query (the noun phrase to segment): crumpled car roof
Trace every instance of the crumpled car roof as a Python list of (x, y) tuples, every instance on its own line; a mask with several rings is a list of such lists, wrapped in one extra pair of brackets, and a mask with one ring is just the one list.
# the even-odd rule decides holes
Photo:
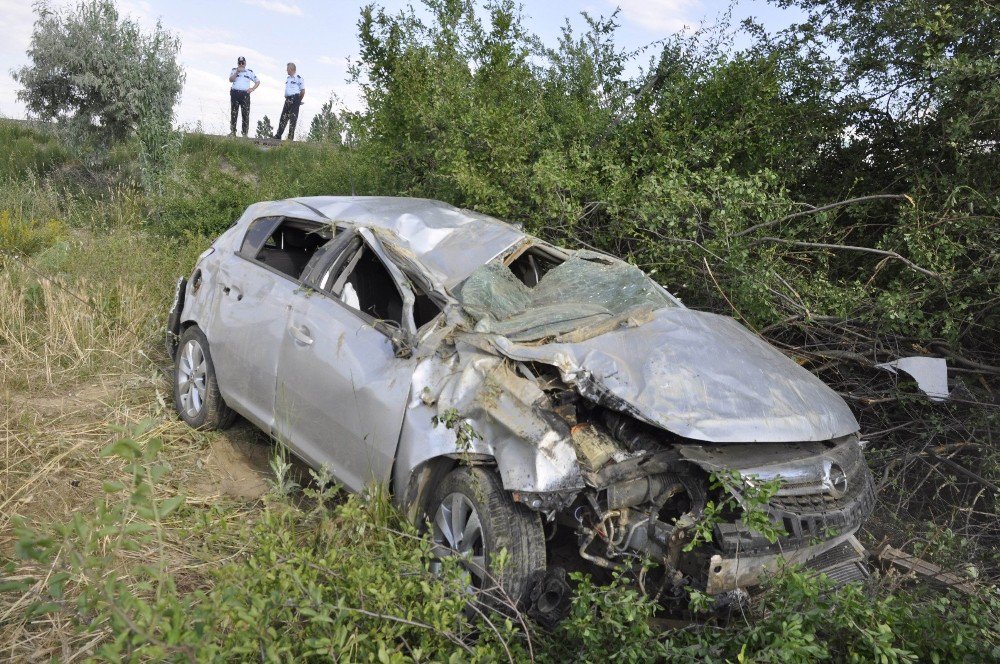
[(527, 234), (502, 220), (429, 199), (368, 196), (319, 196), (289, 199), (268, 204), (267, 214), (301, 216), (306, 208), (316, 210), (333, 222), (344, 221), (371, 228), (387, 230), (393, 233), (399, 247), (412, 253), (423, 266), (433, 273), (447, 289), (461, 282), (476, 269), (525, 239)]

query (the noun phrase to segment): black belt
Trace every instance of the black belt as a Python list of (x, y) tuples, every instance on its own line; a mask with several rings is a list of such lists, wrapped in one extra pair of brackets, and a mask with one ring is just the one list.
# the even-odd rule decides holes
[(296, 93), (298, 94), (290, 95), (286, 95), (285, 98), (288, 99), (299, 97), (301, 93)]

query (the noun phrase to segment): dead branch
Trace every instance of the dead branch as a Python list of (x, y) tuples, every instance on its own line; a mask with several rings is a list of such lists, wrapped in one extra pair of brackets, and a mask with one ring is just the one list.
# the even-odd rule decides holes
[(911, 205), (914, 205), (912, 198), (904, 194), (877, 194), (840, 201), (819, 207), (794, 213), (785, 217), (775, 220), (760, 223), (749, 227), (740, 232), (729, 235), (728, 238), (734, 238), (746, 235), (762, 228), (766, 228), (803, 216), (820, 212), (842, 206), (871, 200), (884, 199), (906, 199)]
[(762, 237), (754, 243), (767, 241), (789, 245), (810, 248), (838, 250), (845, 250), (871, 253), (897, 259), (916, 271), (938, 280), (942, 279), (940, 275), (934, 272), (921, 267), (894, 251), (851, 245), (843, 245), (789, 240), (781, 238), (771, 237)]
[(966, 368), (994, 374), (1000, 374), (1000, 367), (989, 365), (971, 360), (962, 356), (951, 350), (949, 346), (942, 342), (938, 341), (931, 341), (928, 345), (940, 353), (949, 357), (954, 363)]
[(948, 458), (939, 456), (932, 451), (928, 450), (923, 453), (930, 458), (936, 461), (943, 463), (956, 472), (983, 485), (992, 489), (996, 492), (1000, 494), (1000, 488), (994, 483), (974, 472), (967, 469)]

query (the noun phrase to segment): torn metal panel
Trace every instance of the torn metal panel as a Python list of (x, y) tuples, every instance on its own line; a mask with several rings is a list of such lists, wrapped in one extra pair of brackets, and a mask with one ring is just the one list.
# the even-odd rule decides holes
[(506, 356), (523, 361), (539, 361), (558, 367), (566, 381), (576, 386), (590, 398), (603, 399), (608, 397), (628, 405), (632, 414), (647, 422), (691, 439), (715, 442), (789, 442), (830, 440), (856, 432), (860, 427), (845, 402), (820, 380), (729, 317), (672, 306), (652, 312), (652, 321), (638, 327), (625, 327), (574, 344), (554, 343), (534, 346), (516, 343), (497, 335), (488, 336), (489, 341)]
[(774, 574), (787, 565), (803, 565), (842, 544), (851, 540), (856, 541), (853, 531), (814, 545), (785, 551), (780, 554), (748, 555), (736, 555), (728, 558), (718, 554), (711, 557), (708, 567), (706, 591), (710, 595), (758, 584), (769, 574)]
[(902, 371), (910, 376), (916, 381), (918, 388), (922, 391), (933, 401), (938, 402), (945, 401), (950, 395), (948, 384), (947, 364), (944, 358), (920, 356), (912, 356), (898, 359), (891, 362), (875, 365), (875, 367), (889, 371), (895, 374), (897, 370)]
[[(440, 456), (460, 457), (465, 452), (488, 455), (495, 459), (504, 487), (510, 491), (549, 492), (580, 489), (583, 485), (571, 436), (566, 425), (553, 417), (545, 407), (546, 396), (534, 383), (516, 374), (501, 358), (460, 343), (457, 350), (445, 359), (436, 354), (421, 361), (416, 368), (400, 440), (396, 466), (396, 486), (405, 486), (410, 473), (424, 462)], [(452, 408), (468, 419), (482, 439), (472, 441), (468, 450), (458, 450), (455, 433), (441, 424), (434, 426), (431, 420)]]
[[(346, 220), (356, 225), (379, 228), (392, 232), (398, 239), (398, 246), (408, 250), (447, 288), (457, 285), (477, 268), (493, 259), (527, 237), (513, 226), (493, 217), (427, 199), (367, 196), (348, 197), (307, 197), (280, 202), (291, 207), (302, 209), (296, 202), (308, 203), (332, 221)], [(291, 212), (285, 212), (290, 216), (301, 216)]]
[(958, 590), (967, 595), (975, 595), (975, 589), (972, 584), (932, 563), (885, 544), (874, 552), (873, 557), (886, 566), (891, 566), (906, 572), (913, 573), (938, 584)]

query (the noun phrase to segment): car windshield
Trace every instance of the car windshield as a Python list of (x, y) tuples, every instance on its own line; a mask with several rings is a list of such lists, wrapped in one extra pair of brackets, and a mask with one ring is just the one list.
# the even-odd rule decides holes
[(640, 311), (650, 311), (674, 305), (673, 301), (642, 271), (626, 263), (595, 256), (586, 258), (573, 257), (549, 270), (533, 288), (525, 285), (501, 262), (491, 262), (475, 270), (463, 284), (458, 294), (462, 306), (476, 321), (476, 331), (502, 335), (516, 341), (537, 340), (562, 335), (583, 328), (604, 328), (606, 323), (613, 323)]

